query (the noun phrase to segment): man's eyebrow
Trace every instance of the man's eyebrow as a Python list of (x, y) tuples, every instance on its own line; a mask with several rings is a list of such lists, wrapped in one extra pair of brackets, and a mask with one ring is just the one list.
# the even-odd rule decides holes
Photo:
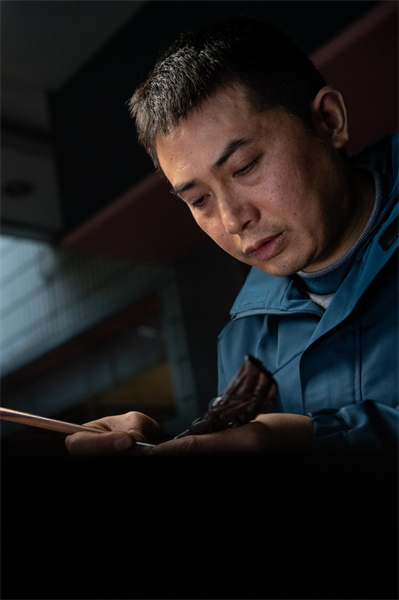
[(222, 152), (220, 156), (214, 164), (213, 167), (215, 169), (221, 167), (231, 156), (233, 154), (239, 149), (244, 146), (248, 145), (252, 141), (249, 139), (236, 139), (228, 143)]
[[(252, 140), (248, 139), (237, 139), (231, 141), (226, 145), (221, 154), (214, 164), (212, 168), (215, 169), (219, 168), (239, 149), (244, 146), (248, 145)], [(193, 181), (186, 182), (179, 184), (172, 188), (171, 192), (175, 195), (179, 195), (191, 189), (197, 185), (198, 181), (194, 179)]]
[(177, 186), (172, 187), (171, 192), (172, 194), (177, 195), (177, 196), (190, 189), (197, 185), (197, 180), (193, 180), (191, 181), (176, 185)]

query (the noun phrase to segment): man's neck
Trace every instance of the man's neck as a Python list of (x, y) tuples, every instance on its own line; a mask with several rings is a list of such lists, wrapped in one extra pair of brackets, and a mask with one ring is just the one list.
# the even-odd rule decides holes
[(336, 262), (349, 251), (352, 246), (356, 243), (366, 226), (373, 210), (375, 201), (375, 185), (373, 175), (364, 169), (353, 169), (349, 174), (348, 180), (347, 211), (342, 220), (345, 226), (341, 229), (345, 231), (338, 246), (339, 250), (334, 253), (330, 258), (330, 260), (317, 265), (311, 265), (311, 267), (304, 269), (303, 272), (312, 273), (325, 268)]

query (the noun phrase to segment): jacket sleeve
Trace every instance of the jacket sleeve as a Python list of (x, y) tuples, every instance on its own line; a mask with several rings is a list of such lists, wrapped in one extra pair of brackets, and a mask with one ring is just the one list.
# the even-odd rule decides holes
[(339, 409), (327, 409), (307, 414), (313, 421), (315, 444), (321, 448), (342, 449), (350, 447), (354, 449), (367, 450), (387, 451), (392, 450), (397, 451), (398, 445), (398, 408), (394, 408), (381, 403), (369, 400)]

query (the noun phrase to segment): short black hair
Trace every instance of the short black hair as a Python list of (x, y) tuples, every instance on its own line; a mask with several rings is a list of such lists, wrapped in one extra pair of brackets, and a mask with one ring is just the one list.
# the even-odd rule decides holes
[(144, 146), (158, 167), (155, 143), (157, 134), (166, 134), (194, 108), (198, 108), (202, 102), (223, 87), (239, 83), (246, 92), (248, 101), (255, 110), (261, 112), (270, 108), (281, 108), (298, 119), (306, 126), (311, 128), (311, 103), (319, 90), (327, 84), (307, 55), (303, 52), (280, 30), (265, 22), (245, 17), (224, 17), (212, 21), (182, 35), (161, 55), (151, 73), (135, 92), (129, 103), (130, 112), (135, 119), (140, 143)]

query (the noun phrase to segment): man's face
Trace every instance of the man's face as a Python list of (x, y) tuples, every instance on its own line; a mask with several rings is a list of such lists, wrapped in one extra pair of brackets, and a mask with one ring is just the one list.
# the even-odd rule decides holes
[(158, 136), (156, 145), (161, 168), (177, 193), (187, 204), (199, 226), (224, 250), (241, 261), (276, 276), (286, 276), (301, 270), (313, 271), (324, 267), (338, 259), (346, 250), (347, 208), (348, 204), (346, 176), (342, 162), (324, 127), (316, 125), (318, 135), (306, 132), (302, 123), (280, 109), (272, 109), (259, 113), (250, 107), (240, 86), (219, 90), (197, 110), (193, 110), (167, 135)]

